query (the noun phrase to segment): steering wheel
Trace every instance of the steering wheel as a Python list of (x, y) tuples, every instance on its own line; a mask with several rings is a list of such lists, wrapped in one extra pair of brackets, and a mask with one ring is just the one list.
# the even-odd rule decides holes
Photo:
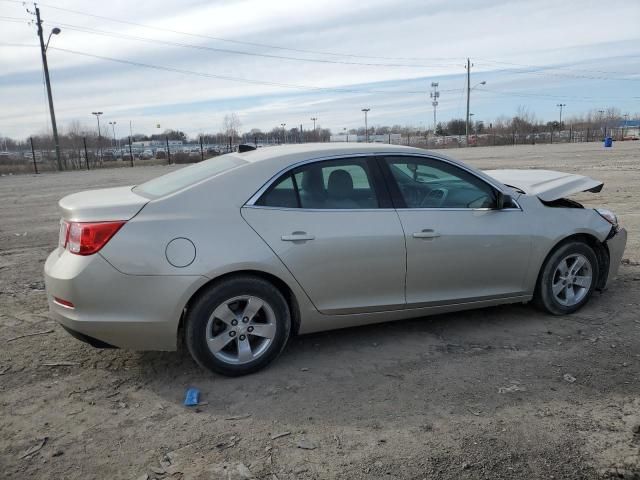
[(423, 208), (436, 208), (441, 207), (444, 203), (448, 195), (448, 190), (442, 187), (438, 187), (431, 190), (423, 199), (420, 206)]

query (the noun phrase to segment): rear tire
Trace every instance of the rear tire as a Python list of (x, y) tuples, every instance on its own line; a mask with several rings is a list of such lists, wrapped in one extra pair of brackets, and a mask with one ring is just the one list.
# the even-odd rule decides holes
[(540, 272), (533, 301), (536, 306), (553, 315), (565, 315), (575, 312), (588, 302), (597, 283), (599, 276), (599, 269), (596, 255), (591, 247), (583, 242), (574, 240), (561, 244), (549, 255)]
[(251, 276), (238, 276), (212, 285), (202, 292), (188, 310), (186, 318), (185, 341), (191, 355), (200, 366), (214, 372), (228, 376), (237, 376), (249, 374), (262, 369), (275, 359), (283, 350), (289, 337), (291, 326), (291, 318), (288, 304), (279, 290), (266, 280)]

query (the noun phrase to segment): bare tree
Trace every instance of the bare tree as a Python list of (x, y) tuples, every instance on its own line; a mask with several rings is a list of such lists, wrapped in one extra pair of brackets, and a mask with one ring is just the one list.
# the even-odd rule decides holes
[(232, 137), (232, 143), (235, 143), (236, 137), (240, 136), (239, 135), (239, 131), (241, 127), (241, 122), (238, 115), (235, 113), (225, 115), (223, 122), (223, 129), (227, 137)]

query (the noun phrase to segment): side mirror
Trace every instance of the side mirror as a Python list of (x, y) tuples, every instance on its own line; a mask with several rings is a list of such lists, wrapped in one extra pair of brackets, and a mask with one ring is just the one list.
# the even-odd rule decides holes
[(512, 200), (510, 195), (502, 193), (503, 192), (498, 191), (497, 193), (496, 204), (496, 209), (501, 210), (505, 208), (508, 208), (511, 204), (512, 206)]

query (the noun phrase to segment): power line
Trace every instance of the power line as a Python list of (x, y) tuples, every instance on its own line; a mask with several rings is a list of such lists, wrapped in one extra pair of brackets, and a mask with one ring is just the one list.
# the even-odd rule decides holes
[[(400, 57), (378, 56), (344, 53), (340, 53), (315, 50), (294, 48), (255, 42), (244, 41), (202, 34), (197, 34), (139, 23), (85, 12), (44, 3), (39, 4), (52, 9), (99, 19), (122, 24), (182, 35), (256, 47), (273, 49), (318, 55), (369, 59), (411, 61), (436, 60), (453, 60), (453, 57)], [(514, 63), (488, 59), (482, 59), (490, 63), (518, 66), (529, 68), (558, 69), (609, 74), (626, 74), (622, 72), (609, 72), (601, 70), (583, 70), (573, 69), (569, 67), (547, 67)], [(24, 2), (19, 0), (0, 0), (1, 1), (20, 5), (24, 5)], [(569, 78), (591, 78), (591, 77), (571, 77)], [(634, 79), (613, 79), (616, 80), (636, 80)], [(593, 78), (598, 80), (607, 78)], [(525, 73), (534, 73), (532, 72), (522, 72)]]
[[(318, 55), (370, 59), (410, 61), (439, 60), (453, 60), (452, 56), (448, 58), (442, 57), (394, 57), (363, 55), (347, 53), (340, 53), (288, 47), (255, 42), (244, 41), (202, 34), (198, 34), (144, 24), (85, 12), (44, 3), (38, 3), (42, 6), (61, 11), (127, 25), (140, 27), (170, 33), (231, 43), (255, 47), (281, 50)], [(22, 2), (15, 0), (0, 0), (12, 3), (22, 4)]]
[[(552, 66), (529, 66), (521, 65), (526, 68), (531, 68), (527, 70), (505, 69), (492, 70), (493, 73), (505, 72), (514, 74), (518, 74), (546, 76), (565, 78), (584, 79), (606, 81), (640, 81), (640, 78), (615, 78), (603, 76), (585, 75), (556, 72), (552, 72), (548, 71), (556, 68)], [(490, 65), (484, 65), (490, 68), (495, 68)], [(502, 62), (494, 62), (498, 64)]]
[(28, 47), (26, 48), (38, 47), (38, 45), (34, 44), (10, 43), (12, 42), (0, 42), (0, 46), (13, 47)]
[[(631, 75), (627, 72), (609, 71), (593, 69), (588, 69), (576, 68), (572, 66), (560, 65), (536, 65), (517, 63), (486, 59), (481, 59), (479, 60), (490, 63), (501, 65), (508, 65), (527, 68), (534, 68), (546, 70), (565, 70), (574, 72), (591, 73), (610, 75), (610, 74), (617, 75)], [(629, 55), (622, 58), (638, 58), (638, 55)], [(617, 57), (607, 57), (607, 60), (610, 60)]]
[[(134, 36), (62, 23), (58, 23), (67, 28), (86, 33), (125, 38), (138, 41), (150, 42), (181, 47), (215, 51), (232, 54), (255, 56), (305, 62), (345, 64), (350, 65), (394, 67), (403, 67), (407, 68), (422, 67), (432, 68), (453, 66), (450, 64), (426, 65), (353, 62), (321, 59), (311, 59), (240, 51), (166, 41)], [(451, 57), (435, 57), (431, 58), (419, 57), (393, 57), (358, 55), (291, 48), (254, 42), (249, 42), (180, 31), (97, 15), (47, 4), (43, 4), (50, 8), (118, 23), (189, 36), (258, 47), (305, 53), (343, 57), (388, 60), (451, 60)], [(538, 71), (517, 71), (510, 69), (503, 69), (502, 71), (518, 74), (546, 75), (564, 78), (572, 78), (598, 80), (633, 81), (639, 81), (640, 79), (628, 78), (613, 78), (600, 76), (567, 74)], [(484, 59), (485, 62), (500, 65), (512, 65), (531, 69), (580, 71), (589, 73), (590, 70), (581, 70), (560, 66), (540, 66), (514, 63), (488, 59)], [(626, 74), (621, 72), (608, 72), (601, 70), (591, 70), (592, 72), (607, 74)], [(24, 3), (16, 0), (0, 0), (7, 2), (19, 4)]]
[(195, 71), (139, 62), (94, 54), (58, 47), (48, 47), (51, 49), (76, 55), (124, 64), (140, 67), (202, 77), (252, 84), (282, 87), (296, 89), (320, 91), (328, 91), (352, 93), (396, 94), (424, 94), (424, 90), (410, 91), (358, 89), (341, 87), (323, 87), (258, 80)]
[[(426, 94), (421, 90), (411, 91), (363, 89), (343, 87), (323, 87), (256, 80), (244, 78), (220, 75), (145, 63), (109, 57), (52, 46), (48, 48), (71, 54), (145, 68), (215, 79), (244, 83), (279, 87), (304, 90), (351, 93), (386, 94)], [(621, 100), (640, 99), (640, 96), (620, 97), (605, 97), (583, 96), (557, 95), (528, 92), (521, 92), (499, 91), (480, 87), (476, 90), (497, 95), (503, 95), (530, 98), (545, 98), (557, 100), (590, 101)], [(12, 43), (3, 43), (0, 46), (15, 47), (37, 47), (37, 45)], [(463, 99), (464, 88), (441, 90), (439, 92), (454, 93), (461, 93), (459, 100)], [(458, 104), (458, 110), (460, 105), (460, 100)]]
[(530, 92), (516, 92), (500, 91), (484, 88), (477, 88), (478, 91), (486, 92), (498, 95), (504, 95), (531, 98), (545, 98), (557, 100), (589, 101), (621, 100), (640, 99), (640, 96), (618, 97), (604, 97), (582, 96), (560, 95), (545, 94)]
[(29, 22), (25, 19), (18, 18), (16, 17), (12, 17), (0, 16), (0, 22), (11, 23), (21, 24), (25, 24), (25, 25)]
[(287, 56), (244, 51), (219, 48), (202, 45), (197, 45), (163, 40), (137, 36), (79, 26), (58, 22), (55, 24), (70, 30), (85, 33), (129, 40), (131, 40), (177, 47), (211, 51), (228, 54), (239, 55), (262, 57), (281, 60), (287, 60), (305, 62), (363, 66), (386, 67), (425, 68), (449, 67), (450, 65), (401, 64), (391, 63), (374, 63), (354, 62), (337, 60), (317, 59)]

